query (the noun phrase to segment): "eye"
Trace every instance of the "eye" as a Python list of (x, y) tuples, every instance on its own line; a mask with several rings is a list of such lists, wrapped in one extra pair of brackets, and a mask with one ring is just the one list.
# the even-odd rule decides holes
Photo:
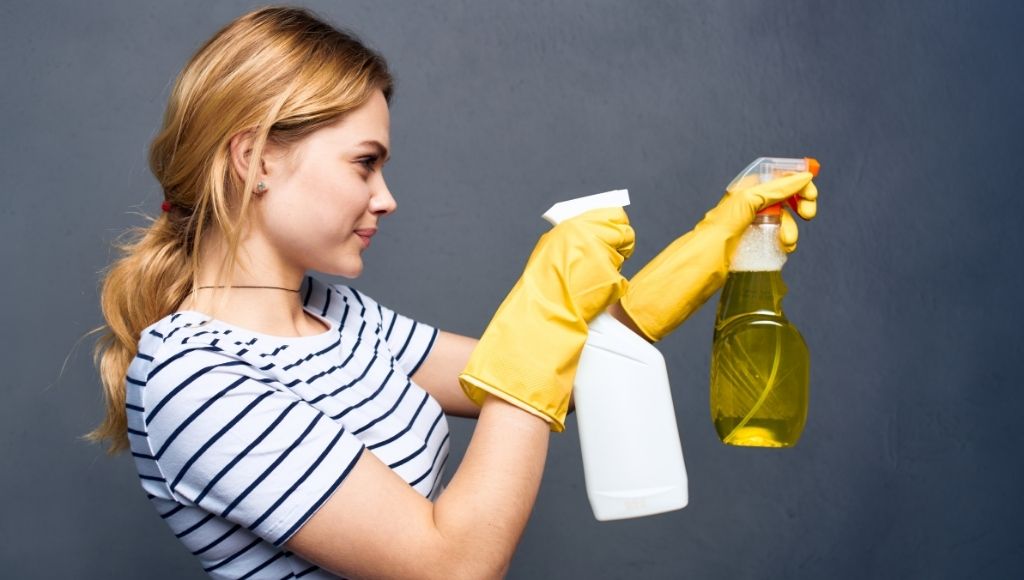
[(357, 163), (369, 172), (372, 172), (376, 167), (379, 161), (380, 157), (376, 155), (369, 155), (357, 159)]

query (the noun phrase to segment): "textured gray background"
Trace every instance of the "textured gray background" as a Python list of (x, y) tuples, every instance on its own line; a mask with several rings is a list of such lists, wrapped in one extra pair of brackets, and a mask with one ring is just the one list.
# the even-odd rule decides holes
[[(736, 172), (757, 155), (814, 155), (822, 160), (820, 217), (801, 229), (801, 247), (784, 272), (791, 288), (786, 310), (804, 333), (812, 353), (812, 406), (804, 438), (796, 448), (779, 452), (728, 448), (718, 443), (709, 419), (707, 385), (713, 304), (660, 345), (669, 364), (689, 475), (691, 505), (682, 511), (633, 521), (596, 523), (586, 502), (574, 422), (554, 439), (539, 501), (512, 567), (512, 578), (1003, 578), (1024, 576), (1024, 480), (1020, 327), (1024, 107), (1020, 3), (987, 1), (700, 1), (688, 2), (312, 2), (308, 6), (355, 30), (389, 59), (400, 83), (393, 111), (394, 160), (387, 173), (401, 209), (384, 223), (357, 286), (407, 314), (456, 332), (479, 334), (545, 226), (538, 214), (559, 199), (629, 186), (639, 245), (628, 274), (698, 219)], [(145, 165), (145, 150), (159, 123), (171, 80), (202, 40), (256, 3), (105, 1), (5, 2), (0, 9), (0, 195), (3, 403), (0, 407), (0, 575), (11, 578), (201, 578), (203, 572), (148, 506), (128, 458), (107, 459), (99, 448), (75, 439), (102, 415), (99, 387), (82, 334), (100, 323), (96, 288), (114, 236), (159, 210), (161, 197)], [(473, 422), (452, 420), (455, 462), (467, 443)]]

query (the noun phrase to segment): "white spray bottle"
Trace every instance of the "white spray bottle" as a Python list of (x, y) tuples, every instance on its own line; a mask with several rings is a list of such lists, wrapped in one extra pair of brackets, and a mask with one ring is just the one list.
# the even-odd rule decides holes
[[(596, 519), (604, 521), (652, 515), (685, 507), (688, 502), (688, 483), (664, 359), (658, 349), (606, 312), (590, 321), (588, 338), (581, 355), (574, 383), (574, 398), (588, 498)], [(629, 205), (628, 190), (618, 190), (557, 203), (542, 216), (553, 225), (592, 209)]]

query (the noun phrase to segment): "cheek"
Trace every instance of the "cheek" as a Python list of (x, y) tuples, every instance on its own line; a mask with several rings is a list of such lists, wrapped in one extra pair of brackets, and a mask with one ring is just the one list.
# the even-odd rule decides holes
[(353, 230), (359, 226), (367, 210), (368, 204), (368, 197), (355, 195), (350, 191), (336, 191), (334, 195), (315, 207), (311, 207), (305, 210), (309, 227), (309, 232), (315, 232), (324, 239), (339, 243), (345, 242), (354, 235)]
[(363, 181), (358, 179), (351, 179), (337, 184), (333, 189), (329, 202), (324, 203), (332, 208), (335, 219), (342, 219), (348, 222), (356, 222), (368, 211), (370, 196), (369, 186)]
[(290, 203), (282, 203), (280, 210), (284, 215), (288, 215), (293, 226), (311, 237), (325, 237), (339, 240), (348, 236), (366, 213), (369, 207), (370, 197), (369, 185), (358, 174), (329, 171), (309, 173), (282, 193)]

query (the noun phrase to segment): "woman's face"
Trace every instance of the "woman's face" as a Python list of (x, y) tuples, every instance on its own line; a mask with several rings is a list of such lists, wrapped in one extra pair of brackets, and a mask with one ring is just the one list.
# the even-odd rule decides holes
[(378, 229), (380, 219), (395, 210), (396, 203), (385, 183), (381, 168), (388, 157), (389, 137), (389, 110), (383, 94), (378, 91), (363, 105), (332, 125), (321, 128), (282, 152), (269, 151), (264, 163), (267, 191), (257, 203), (256, 215), (259, 237), (266, 243), (269, 257), (282, 263), (267, 266), (313, 271), (353, 278), (363, 272), (362, 254)]

